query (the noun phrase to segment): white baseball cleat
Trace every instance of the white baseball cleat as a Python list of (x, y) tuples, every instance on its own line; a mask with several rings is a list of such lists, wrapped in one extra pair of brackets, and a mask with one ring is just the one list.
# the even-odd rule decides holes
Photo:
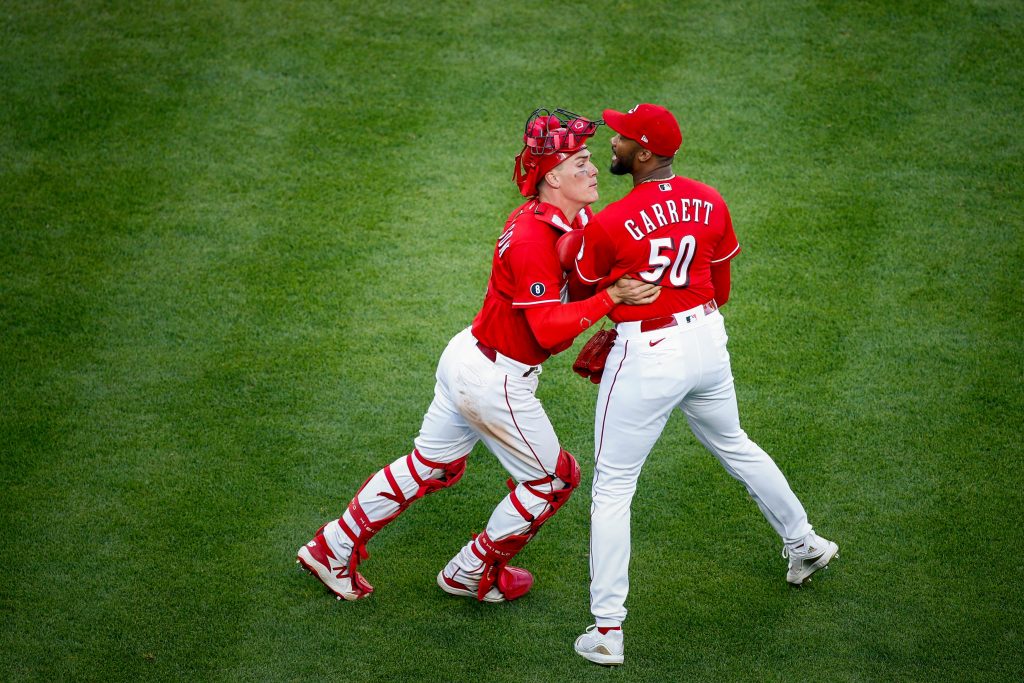
[(623, 633), (621, 629), (612, 630), (604, 634), (600, 633), (596, 624), (588, 627), (585, 632), (576, 639), (574, 646), (576, 653), (589, 661), (606, 666), (613, 666), (622, 664), (624, 660), (624, 652)]
[(357, 572), (358, 582), (353, 582), (347, 563), (338, 560), (328, 546), (321, 530), (312, 540), (297, 551), (297, 563), (314, 575), (333, 593), (340, 599), (355, 600), (366, 597), (373, 591), (372, 586)]
[(826, 567), (832, 559), (838, 558), (838, 545), (812, 532), (800, 543), (795, 546), (784, 546), (782, 556), (789, 559), (789, 566), (786, 578), (790, 584), (799, 586), (808, 581), (815, 572)]

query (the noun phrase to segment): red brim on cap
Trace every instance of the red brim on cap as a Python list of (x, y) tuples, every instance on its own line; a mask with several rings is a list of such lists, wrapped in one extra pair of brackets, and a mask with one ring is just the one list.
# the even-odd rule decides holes
[(603, 110), (603, 117), (606, 124), (618, 134), (635, 141), (643, 147), (661, 156), (670, 157), (677, 152), (681, 143), (681, 132), (673, 115), (666, 109), (652, 105), (640, 105), (626, 114), (613, 110)]
[(625, 114), (614, 110), (607, 109), (602, 112), (603, 122), (616, 132), (629, 138), (634, 139), (625, 123)]

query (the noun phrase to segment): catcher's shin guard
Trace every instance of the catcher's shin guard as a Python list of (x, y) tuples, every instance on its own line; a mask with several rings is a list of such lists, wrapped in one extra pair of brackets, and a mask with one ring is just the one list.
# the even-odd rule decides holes
[[(357, 565), (370, 557), (365, 546), (371, 538), (417, 500), (429, 494), (457, 483), (466, 470), (466, 456), (450, 463), (441, 463), (428, 460), (415, 449), (412, 453), (395, 461), (367, 479), (350, 503), (345, 513), (337, 520), (339, 528), (352, 541), (352, 549), (348, 563), (348, 571), (352, 581), (354, 590), (361, 598), (372, 592), (373, 588), (357, 571)], [(426, 474), (421, 474), (417, 469), (417, 462), (429, 470)], [(367, 508), (373, 512), (368, 515)]]
[[(495, 584), (508, 600), (513, 600), (526, 594), (532, 586), (533, 577), (527, 570), (507, 566), (510, 560), (534, 537), (541, 526), (565, 504), (580, 482), (580, 470), (577, 462), (569, 452), (561, 449), (554, 474), (539, 479), (523, 482), (517, 486), (510, 478), (507, 483), (510, 490), (508, 499), (528, 525), (523, 533), (511, 534), (497, 540), (491, 539), (485, 530), (476, 536), (472, 545), (472, 551), (484, 565), (483, 573), (478, 588), (477, 597), (481, 602)], [(532, 514), (519, 498), (526, 491), (547, 503), (539, 514)]]

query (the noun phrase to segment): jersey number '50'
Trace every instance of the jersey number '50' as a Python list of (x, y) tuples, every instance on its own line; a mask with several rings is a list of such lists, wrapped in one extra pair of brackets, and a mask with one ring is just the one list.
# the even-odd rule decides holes
[[(654, 238), (649, 241), (651, 250), (649, 262), (651, 270), (637, 273), (644, 281), (658, 285), (664, 279), (666, 268), (668, 270), (669, 283), (676, 288), (686, 288), (689, 283), (689, 268), (696, 249), (696, 241), (694, 235), (686, 235), (681, 238), (677, 249), (673, 238)], [(667, 253), (676, 252), (674, 261)]]

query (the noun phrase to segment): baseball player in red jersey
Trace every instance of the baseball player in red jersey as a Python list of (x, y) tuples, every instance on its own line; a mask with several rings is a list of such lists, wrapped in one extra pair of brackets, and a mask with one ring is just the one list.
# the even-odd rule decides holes
[(482, 308), (471, 326), (451, 339), (437, 366), (435, 393), (412, 450), (373, 475), (364, 483), (341, 516), (319, 528), (312, 540), (298, 550), (297, 560), (340, 598), (352, 600), (368, 596), (374, 589), (356, 569), (367, 557), (366, 542), (419, 498), (455, 484), (465, 472), (467, 455), (482, 440), (510, 474), (508, 495), (498, 504), (486, 525), (437, 575), (437, 584), (447, 593), (493, 603), (518, 598), (530, 590), (533, 578), (529, 571), (507, 564), (568, 499), (581, 478), (575, 458), (562, 448), (535, 392), (544, 359), (570, 346), (575, 337), (622, 302), (645, 304), (658, 298), (658, 286), (622, 279), (582, 302), (564, 303), (561, 294), (567, 278), (556, 255), (556, 240), (565, 232), (583, 227), (592, 215), (587, 207), (597, 199), (597, 173), (585, 144), (599, 124), (563, 110), (538, 110), (528, 119), (522, 151), (516, 159), (515, 179), (526, 201), (511, 213), (494, 250), (492, 270)]
[(799, 585), (832, 560), (839, 546), (815, 534), (804, 509), (773, 460), (747, 436), (740, 425), (723, 318), (718, 309), (729, 299), (731, 261), (740, 251), (727, 206), (715, 188), (673, 174), (671, 161), (682, 140), (676, 118), (665, 108), (641, 103), (626, 113), (604, 110), (604, 122), (613, 129), (611, 173), (632, 175), (634, 188), (624, 198), (607, 206), (587, 225), (575, 268), (580, 280), (599, 287), (625, 274), (663, 286), (659, 299), (647, 305), (615, 308), (608, 316), (616, 323), (617, 336), (601, 378), (595, 421), (595, 474), (592, 487), (591, 610), (597, 622), (575, 641), (575, 650), (586, 659), (609, 666), (623, 662), (622, 623), (625, 619), (630, 551), (630, 507), (642, 466), (673, 411), (678, 408), (686, 417), (695, 436), (748, 491), (784, 543), (783, 556), (789, 558), (788, 582)]

